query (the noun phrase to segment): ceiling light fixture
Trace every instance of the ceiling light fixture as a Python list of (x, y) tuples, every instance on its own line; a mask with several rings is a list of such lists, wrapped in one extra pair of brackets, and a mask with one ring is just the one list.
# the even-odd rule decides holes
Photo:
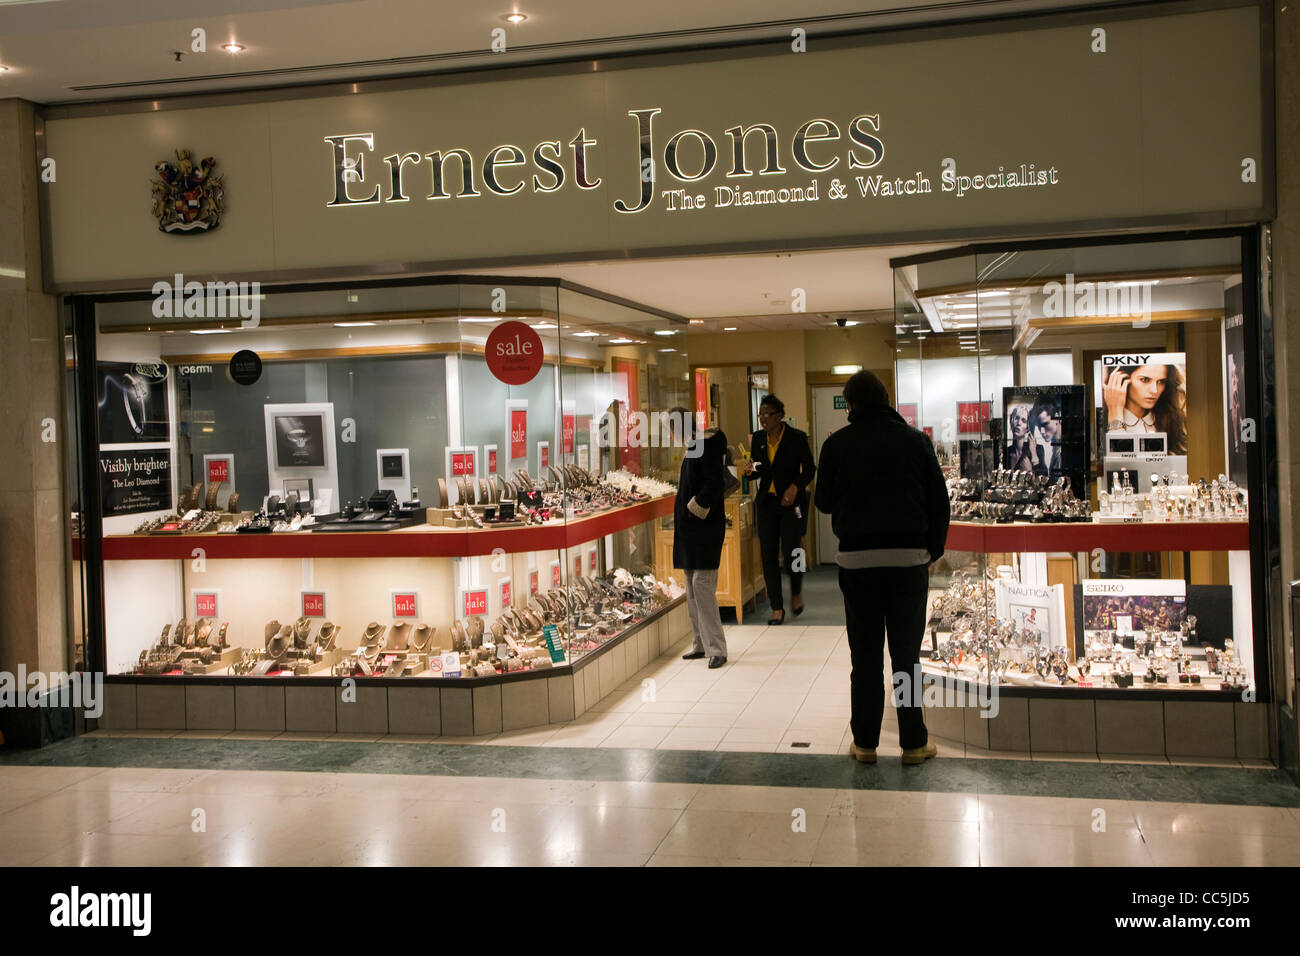
[(515, 25), (528, 19), (527, 15), (517, 12), (502, 16), (502, 19)]
[(2, 65), (0, 65), (0, 73), (8, 72), (9, 71), (9, 67)]
[(677, 334), (677, 330), (656, 330), (654, 334), (660, 336), (668, 337)]
[(724, 327), (724, 331), (736, 331), (738, 327)]
[(358, 327), (377, 326), (379, 323), (372, 321), (341, 321), (333, 323), (335, 327), (345, 328)]
[(609, 340), (609, 344), (632, 344), (634, 340), (627, 338), (616, 338)]
[(542, 322), (542, 323), (532, 324), (530, 327), (535, 330), (554, 329), (558, 327), (555, 324)]
[(222, 49), (228, 53), (233, 54), (237, 54), (243, 52), (246, 48), (245, 46), (234, 41), (230, 41), (222, 45)]
[(657, 351), (664, 353), (669, 353), (676, 352), (676, 348), (662, 348)]
[(602, 333), (597, 332), (593, 331), (583, 331), (579, 332), (573, 333), (574, 337), (596, 337), (601, 335)]
[(193, 334), (205, 335), (208, 334), (227, 334), (232, 332), (232, 329), (218, 328), (216, 329), (193, 329), (189, 331)]
[(863, 366), (859, 364), (846, 364), (844, 365), (833, 365), (831, 369), (832, 374), (839, 375), (852, 375), (862, 370)]

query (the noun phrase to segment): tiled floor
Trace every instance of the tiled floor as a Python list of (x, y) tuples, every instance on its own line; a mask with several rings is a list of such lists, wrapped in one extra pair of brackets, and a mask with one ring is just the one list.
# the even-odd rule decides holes
[(1300, 865), (1300, 809), (985, 794), (667, 783), (624, 780), (563, 780), (387, 774), (25, 766), (0, 766), (0, 865), (656, 865), (1248, 865)]

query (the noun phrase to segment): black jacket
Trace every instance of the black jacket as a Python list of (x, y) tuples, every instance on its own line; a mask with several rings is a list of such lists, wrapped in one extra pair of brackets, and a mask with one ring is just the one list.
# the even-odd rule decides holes
[[(679, 485), (674, 511), (673, 567), (681, 569), (706, 570), (719, 568), (726, 529), (724, 501), (724, 459), (727, 452), (727, 441), (724, 432), (714, 431), (698, 437), (692, 441), (682, 462)], [(704, 519), (698, 518), (686, 508), (693, 497), (699, 506), (710, 509)]]
[[(793, 507), (798, 506), (806, 519), (808, 512), (807, 488), (817, 470), (807, 434), (787, 424), (777, 447), (775, 461), (768, 462), (766, 430), (760, 429), (751, 438), (751, 456), (758, 467), (750, 477), (751, 482), (758, 482), (760, 488), (771, 477), (773, 490), (778, 500), (792, 483), (799, 489)], [(766, 497), (765, 493), (759, 497), (760, 501)]]
[(841, 551), (902, 548), (925, 548), (936, 561), (944, 552), (950, 517), (947, 488), (931, 442), (925, 434), (908, 426), (899, 414), (891, 408), (875, 407), (852, 410), (848, 425), (827, 436), (822, 446), (815, 500), (818, 509), (831, 515), (832, 526)]

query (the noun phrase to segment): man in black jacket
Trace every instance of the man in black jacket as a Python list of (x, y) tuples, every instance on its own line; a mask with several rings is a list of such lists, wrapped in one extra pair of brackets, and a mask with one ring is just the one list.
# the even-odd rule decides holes
[(843, 387), (851, 424), (829, 435), (822, 445), (815, 505), (830, 516), (838, 542), (839, 583), (844, 598), (851, 662), (851, 752), (859, 761), (874, 764), (884, 710), (883, 641), (887, 637), (895, 682), (911, 688), (897, 707), (903, 764), (919, 764), (938, 753), (926, 730), (916, 678), (925, 621), (930, 564), (944, 553), (950, 515), (947, 487), (928, 436), (910, 427), (890, 405), (884, 384), (866, 369), (853, 375)]

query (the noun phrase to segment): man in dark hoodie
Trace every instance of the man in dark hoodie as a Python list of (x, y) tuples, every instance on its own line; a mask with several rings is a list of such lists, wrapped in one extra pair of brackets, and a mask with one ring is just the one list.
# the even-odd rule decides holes
[(944, 553), (950, 515), (947, 489), (929, 437), (908, 425), (889, 404), (888, 392), (880, 379), (866, 369), (851, 376), (843, 391), (849, 410), (849, 425), (829, 435), (821, 446), (815, 506), (829, 515), (838, 543), (839, 584), (843, 595), (851, 657), (851, 753), (861, 762), (874, 764), (884, 710), (883, 644), (887, 636), (893, 672), (907, 676), (902, 686), (911, 688), (897, 708), (903, 764), (920, 764), (937, 753), (925, 727), (916, 675), (924, 629), (930, 564)]

